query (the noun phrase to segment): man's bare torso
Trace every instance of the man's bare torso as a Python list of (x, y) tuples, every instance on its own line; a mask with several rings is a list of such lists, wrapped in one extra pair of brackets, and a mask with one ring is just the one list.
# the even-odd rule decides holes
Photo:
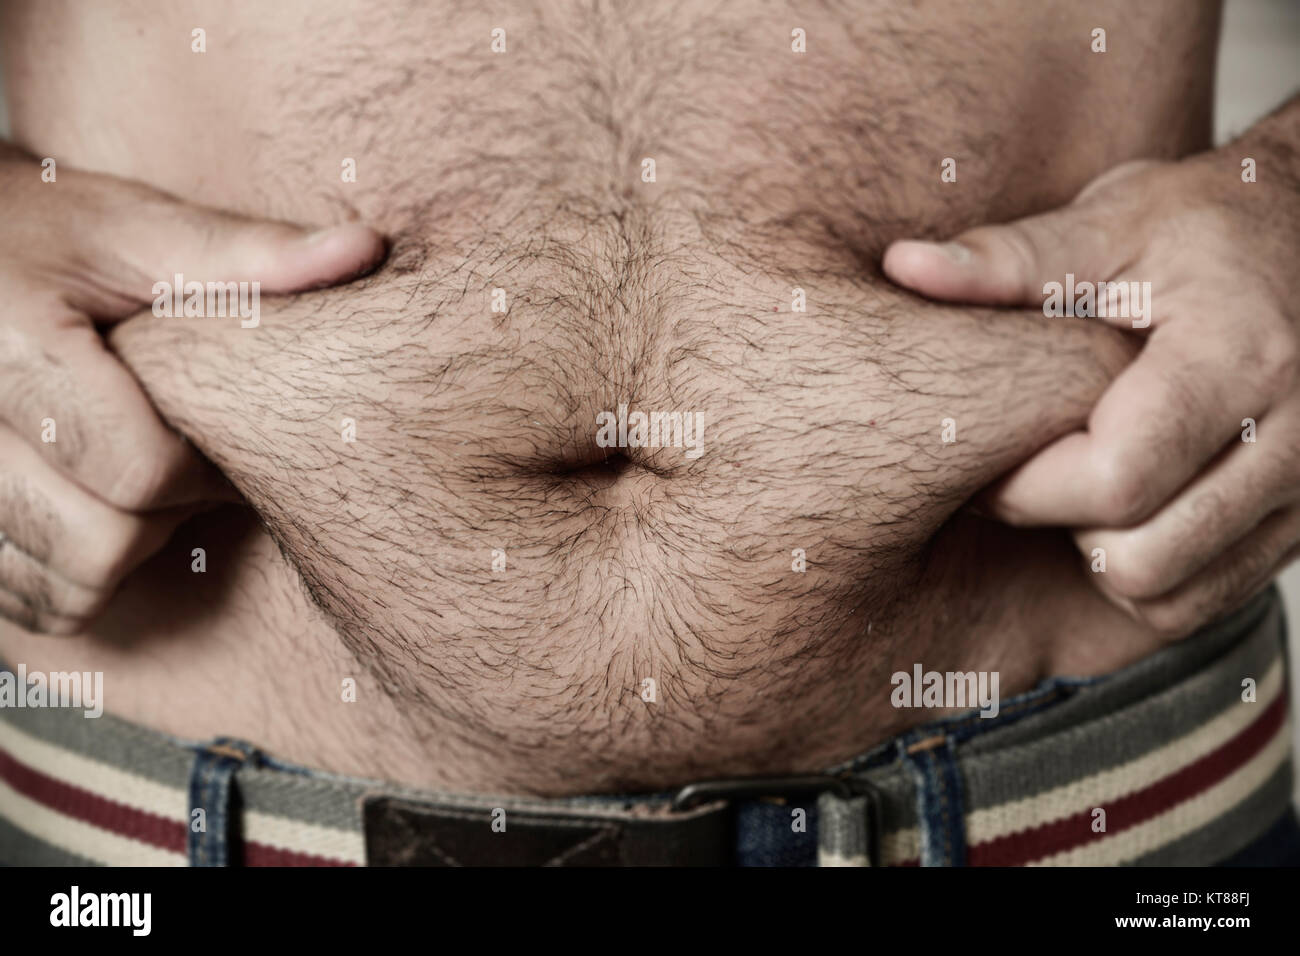
[[(1094, 175), (1132, 156), (1174, 157), (1205, 146), (1216, 11), (1180, 2), (1055, 9), (1046, 4), (827, 4), (811, 14), (777, 4), (691, 5), (359, 5), (312, 3), (167, 8), (141, 4), (134, 20), (78, 4), (11, 5), (2, 27), (14, 140), (40, 156), (140, 180), (219, 208), (319, 225), (359, 217), (393, 238), (387, 264), (353, 285), (262, 303), (262, 323), (141, 316), (116, 329), (112, 342), (168, 418), (230, 476), (265, 526), (230, 508), (196, 520), (131, 581), (95, 634), (55, 645), (0, 627), (0, 658), (104, 670), (108, 709), (183, 735), (243, 735), (286, 757), (336, 770), (464, 789), (563, 792), (662, 786), (704, 775), (814, 768), (848, 756), (928, 715), (889, 707), (890, 673), (905, 668), (1001, 670), (1004, 695), (1051, 673), (1104, 671), (1150, 652), (1154, 642), (1095, 598), (1064, 538), (999, 529), (958, 511), (973, 493), (1052, 438), (1077, 426), (1132, 347), (1099, 325), (928, 304), (887, 286), (876, 268), (885, 243), (902, 235), (945, 234), (1064, 202)], [(703, 452), (599, 447), (596, 415), (619, 408), (699, 414)], [(1108, 53), (1089, 52), (1094, 25), (1110, 32)], [(191, 550), (202, 547), (210, 570), (191, 574)], [(193, 28), (206, 29), (207, 53), (190, 52)], [(341, 701), (344, 679), (359, 682), (357, 703)], [(806, 31), (807, 53), (791, 51), (793, 28)], [(939, 180), (947, 157), (956, 159), (956, 183)]]

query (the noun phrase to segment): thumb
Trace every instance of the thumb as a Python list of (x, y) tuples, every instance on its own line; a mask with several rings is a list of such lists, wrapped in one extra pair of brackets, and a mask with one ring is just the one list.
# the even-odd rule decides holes
[(894, 242), (886, 249), (881, 268), (894, 283), (935, 300), (974, 304), (1029, 307), (1042, 305), (1046, 282), (1063, 282), (1068, 273), (1080, 281), (1108, 281), (1133, 258), (1136, 231), (1121, 207), (1109, 201), (1091, 201), (1084, 204), (1075, 203), (1050, 212), (999, 225), (980, 226), (963, 233), (945, 243), (904, 240)]
[(153, 286), (159, 282), (174, 283), (180, 274), (185, 282), (257, 282), (266, 293), (289, 293), (348, 281), (378, 265), (386, 253), (383, 237), (375, 230), (355, 222), (317, 230), (283, 222), (258, 220), (188, 203), (131, 184), (131, 188), (148, 194), (144, 202), (135, 202), (116, 215), (103, 211), (87, 240), (92, 248), (84, 249), (83, 263), (98, 281), (91, 284), (109, 295), (93, 295), (90, 301), (73, 303), (98, 318), (122, 318), (154, 298)]

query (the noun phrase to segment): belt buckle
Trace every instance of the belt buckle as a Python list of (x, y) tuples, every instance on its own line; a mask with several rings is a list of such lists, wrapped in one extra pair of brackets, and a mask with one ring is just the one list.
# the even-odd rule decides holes
[(844, 800), (854, 795), (849, 781), (843, 778), (826, 775), (798, 775), (736, 778), (701, 781), (684, 786), (674, 796), (671, 805), (672, 812), (685, 812), (706, 803), (722, 800), (730, 803), (738, 801), (812, 794), (819, 795), (824, 792), (833, 791)]
[(684, 786), (673, 797), (670, 808), (674, 812), (685, 812), (709, 802), (722, 801), (732, 805), (740, 801), (806, 795), (818, 796), (831, 791), (842, 800), (860, 796), (866, 798), (866, 824), (867, 856), (874, 866), (879, 859), (881, 791), (865, 780), (824, 774), (809, 774), (725, 779), (701, 781)]

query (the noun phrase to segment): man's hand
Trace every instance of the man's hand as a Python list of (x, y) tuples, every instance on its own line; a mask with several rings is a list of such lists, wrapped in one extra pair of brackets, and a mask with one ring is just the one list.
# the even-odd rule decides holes
[[(179, 523), (211, 503), (236, 497), (221, 475), (160, 419), (133, 377), (107, 348), (95, 326), (123, 319), (154, 301), (153, 284), (183, 273), (186, 281), (258, 281), (265, 292), (289, 292), (342, 282), (373, 266), (385, 254), (381, 237), (363, 226), (349, 225), (314, 234), (289, 224), (251, 221), (184, 203), (138, 184), (59, 168), (56, 182), (42, 182), (42, 167), (0, 143), (0, 194), (4, 216), (0, 226), (0, 615), (32, 630), (68, 634), (83, 628), (111, 596), (121, 578), (164, 544)], [(230, 322), (231, 318), (177, 318), (169, 321)]]
[[(1098, 570), (1095, 549), (1104, 549), (1105, 572), (1093, 575), (1102, 592), (1138, 619), (1172, 637), (1184, 635), (1243, 601), (1296, 555), (1300, 538), (1300, 263), (1300, 167), (1295, 144), (1275, 132), (1176, 163), (1134, 162), (1118, 167), (1093, 182), (1068, 207), (1008, 224), (975, 228), (944, 245), (899, 241), (886, 250), (883, 268), (892, 281), (929, 297), (954, 302), (1042, 308), (1049, 283), (1116, 281), (1151, 283), (1144, 348), (1093, 408), (1085, 431), (1067, 435), (1044, 449), (989, 490), (980, 504), (1013, 526), (1061, 525), (1070, 527), (1091, 568)], [(1136, 321), (1130, 315), (1101, 319), (1044, 317), (1043, 321), (1104, 321), (1132, 331)], [(1244, 182), (1242, 161), (1254, 158), (1259, 182)], [(1290, 135), (1297, 125), (1294, 107), (1285, 124)]]

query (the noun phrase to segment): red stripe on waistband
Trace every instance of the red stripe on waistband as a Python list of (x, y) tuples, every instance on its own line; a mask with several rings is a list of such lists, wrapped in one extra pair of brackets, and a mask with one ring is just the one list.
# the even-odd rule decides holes
[[(0, 747), (0, 778), (17, 792), (57, 813), (103, 830), (181, 855), (186, 855), (188, 834), (184, 823), (125, 805), (48, 775), (19, 761)], [(244, 865), (270, 867), (355, 866), (351, 862), (254, 842), (244, 842), (243, 850)], [(232, 852), (239, 854), (238, 845), (232, 847)]]
[(243, 843), (243, 865), (250, 867), (348, 867), (357, 866), (354, 862), (328, 858), (312, 854), (294, 851), (257, 843)]
[(0, 778), (18, 792), (58, 813), (125, 837), (169, 851), (184, 854), (186, 850), (187, 833), (182, 823), (124, 805), (79, 787), (58, 780), (20, 762), (7, 752), (0, 748)]
[(1107, 832), (1099, 834), (1091, 832), (1092, 810), (1088, 809), (1037, 827), (969, 846), (968, 865), (999, 866), (1022, 865), (1108, 837), (1153, 818), (1227, 778), (1261, 751), (1284, 724), (1288, 696), (1283, 692), (1256, 720), (1220, 746), (1177, 771), (1146, 787), (1106, 804)]

